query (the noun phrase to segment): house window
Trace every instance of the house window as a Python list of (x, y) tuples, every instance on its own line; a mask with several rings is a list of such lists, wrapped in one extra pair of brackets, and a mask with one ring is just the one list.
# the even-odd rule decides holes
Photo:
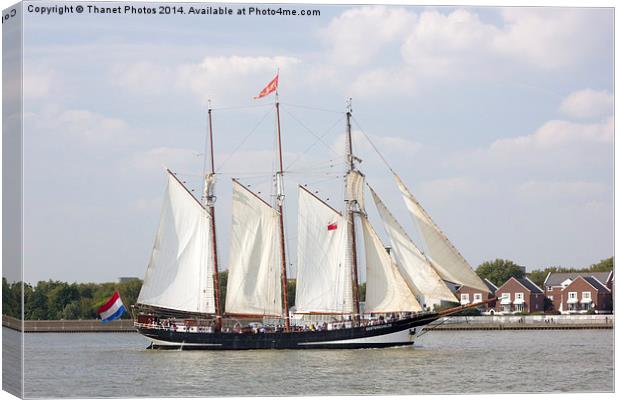
[(515, 293), (515, 300), (523, 300), (524, 298), (524, 294), (521, 292), (517, 292), (519, 293)]
[(473, 299), (474, 299), (474, 303), (481, 302), (482, 300), (482, 294), (480, 293), (475, 293)]
[(463, 293), (460, 295), (461, 299), (461, 304), (465, 304), (469, 303), (469, 293)]
[(518, 312), (522, 312), (523, 310), (523, 305), (524, 307), (523, 303), (519, 303), (521, 304), (515, 304), (515, 311)]
[(501, 299), (504, 300), (510, 301), (511, 295), (510, 297), (510, 293), (505, 293), (507, 292), (503, 293), (502, 292), (502, 296)]
[(568, 295), (568, 299), (571, 300), (576, 300), (577, 298), (577, 292), (569, 292)]
[(591, 299), (591, 292), (587, 291), (589, 292), (582, 292), (582, 298), (583, 300), (590, 299)]

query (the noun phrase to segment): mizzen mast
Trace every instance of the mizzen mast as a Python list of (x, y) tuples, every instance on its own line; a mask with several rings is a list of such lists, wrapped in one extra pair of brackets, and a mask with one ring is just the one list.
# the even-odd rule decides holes
[(211, 172), (205, 175), (205, 204), (208, 208), (211, 221), (212, 247), (213, 267), (214, 265), (213, 280), (215, 296), (216, 331), (220, 331), (222, 324), (222, 314), (220, 296), (218, 261), (216, 234), (216, 229), (215, 206), (216, 197), (214, 192), (215, 176), (214, 149), (213, 142), (212, 111), (211, 104), (209, 100), (208, 117), (209, 143), (210, 149), (210, 162)]
[[(359, 287), (357, 257), (357, 251), (355, 227), (355, 213), (359, 211), (359, 207), (356, 200), (347, 196), (345, 203), (347, 214), (350, 243), (351, 273), (351, 277), (354, 317), (355, 320), (359, 321), (361, 317), (360, 308)], [(346, 115), (347, 123), (347, 139), (346, 154), (348, 167), (347, 176), (348, 178), (355, 171), (355, 163), (356, 159), (353, 154), (352, 141), (351, 122), (352, 110), (351, 99), (348, 100), (347, 107), (347, 111)], [(345, 182), (345, 193), (350, 193), (352, 188), (347, 187), (353, 183), (347, 178)]]

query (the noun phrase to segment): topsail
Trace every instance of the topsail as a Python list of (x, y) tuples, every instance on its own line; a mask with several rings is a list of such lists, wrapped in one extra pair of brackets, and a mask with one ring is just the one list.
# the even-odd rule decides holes
[(156, 238), (151, 257), (138, 299), (139, 303), (153, 306), (190, 312), (207, 313), (214, 313), (213, 263), (211, 254), (209, 214), (193, 195), (169, 172), (167, 185)]
[(485, 283), (481, 280), (464, 258), (452, 244), (430, 217), (413, 195), (407, 188), (402, 181), (399, 176), (395, 174), (395, 180), (402, 194), (408, 209), (419, 227), (428, 251), (427, 255), (431, 260), (433, 266), (444, 280), (463, 285), (480, 290), (487, 293), (489, 290)]

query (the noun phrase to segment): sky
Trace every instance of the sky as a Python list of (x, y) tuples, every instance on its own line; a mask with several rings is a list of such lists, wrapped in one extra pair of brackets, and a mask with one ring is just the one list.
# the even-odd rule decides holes
[[(415, 240), (420, 240), (385, 163), (400, 175), (424, 207), (474, 268), (484, 261), (505, 257), (531, 270), (551, 266), (584, 267), (613, 255), (613, 10), (609, 8), (541, 8), (286, 5), (286, 9), (319, 9), (321, 16), (94, 15), (89, 13), (56, 15), (24, 14), (24, 279), (28, 282), (51, 279), (67, 281), (112, 281), (121, 276), (144, 276), (155, 236), (165, 183), (164, 166), (174, 170), (200, 196), (209, 99), (212, 103), (218, 185), (217, 217), (221, 265), (227, 265), (230, 222), (230, 179), (235, 177), (271, 201), (271, 176), (275, 163), (274, 97), (252, 100), (279, 68), (281, 113), (286, 186), (286, 230), (291, 273), (295, 271), (296, 230), (296, 186), (303, 183), (336, 207), (341, 209), (346, 100), (352, 97), (354, 151), (363, 161), (359, 168)], [(384, 239), (384, 233), (370, 200), (367, 212)]]

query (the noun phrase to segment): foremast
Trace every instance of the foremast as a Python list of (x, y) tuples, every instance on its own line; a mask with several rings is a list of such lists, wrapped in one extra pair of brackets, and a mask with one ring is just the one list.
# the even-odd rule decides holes
[[(360, 207), (357, 201), (351, 196), (347, 195), (345, 199), (345, 207), (347, 215), (347, 223), (349, 234), (349, 253), (351, 264), (351, 279), (354, 317), (354, 321), (359, 321), (361, 317), (360, 309), (359, 286), (358, 274), (357, 255), (356, 233), (355, 226), (355, 214), (360, 211)], [(348, 177), (356, 171), (355, 161), (358, 159), (353, 155), (352, 140), (352, 132), (351, 123), (352, 109), (351, 98), (347, 103), (346, 121), (347, 125), (347, 139), (346, 148), (347, 172), (345, 182), (345, 193), (352, 193), (352, 188), (348, 186), (353, 184)]]
[(209, 100), (208, 117), (209, 145), (210, 149), (210, 173), (205, 175), (205, 189), (204, 198), (205, 204), (208, 208), (211, 221), (211, 237), (213, 265), (214, 269), (213, 274), (216, 320), (216, 331), (220, 331), (222, 324), (222, 314), (220, 296), (219, 278), (216, 228), (215, 207), (216, 198), (214, 190), (215, 180), (215, 173), (214, 150), (213, 139), (212, 110), (211, 105)]
[(284, 204), (283, 172), (283, 160), (281, 134), (280, 115), (280, 106), (278, 92), (276, 88), (275, 101), (277, 125), (278, 152), (279, 160), (279, 169), (276, 174), (276, 199), (278, 215), (280, 243), (281, 265), (282, 310), (284, 321), (284, 328), (286, 332), (290, 331), (290, 320), (288, 302), (286, 259), (283, 204)]

